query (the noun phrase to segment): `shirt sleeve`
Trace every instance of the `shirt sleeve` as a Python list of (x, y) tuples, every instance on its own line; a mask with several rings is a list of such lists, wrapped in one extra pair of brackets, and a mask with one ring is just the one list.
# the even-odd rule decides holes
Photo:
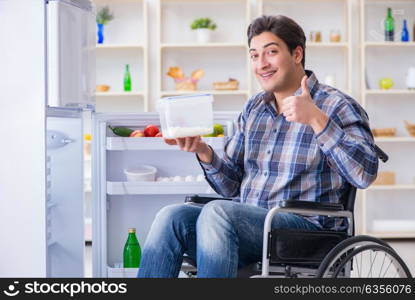
[(378, 167), (378, 158), (374, 148), (374, 141), (373, 136), (370, 130), (368, 118), (366, 112), (356, 103), (350, 103), (344, 102), (329, 116), (329, 120), (323, 131), (316, 135), (316, 139), (323, 153), (326, 155), (329, 165), (335, 170), (351, 184), (356, 187), (361, 189), (366, 188), (376, 179)]
[(209, 164), (203, 163), (198, 159), (201, 166), (204, 171), (207, 180), (212, 188), (219, 194), (225, 197), (235, 197), (239, 196), (241, 184), (244, 172), (244, 148), (245, 138), (244, 134), (245, 124), (245, 116), (243, 111), (237, 119), (235, 123), (235, 134), (226, 141), (223, 156), (221, 158), (212, 148), (213, 154), (213, 161)]

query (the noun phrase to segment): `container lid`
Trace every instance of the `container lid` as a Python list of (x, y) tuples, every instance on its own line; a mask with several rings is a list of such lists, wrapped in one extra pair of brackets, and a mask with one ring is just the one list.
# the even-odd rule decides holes
[(136, 228), (129, 228), (128, 231), (130, 233), (136, 233)]

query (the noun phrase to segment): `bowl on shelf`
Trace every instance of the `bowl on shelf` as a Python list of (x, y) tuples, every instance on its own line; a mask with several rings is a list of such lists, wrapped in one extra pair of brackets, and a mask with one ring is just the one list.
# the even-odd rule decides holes
[(127, 181), (155, 181), (155, 177), (158, 170), (154, 167), (149, 165), (137, 165), (139, 166), (135, 166), (124, 169), (124, 174), (126, 175)]
[(412, 124), (405, 120), (404, 123), (405, 121), (405, 126), (407, 130), (412, 137), (415, 137), (415, 124)]
[(239, 81), (235, 79), (230, 78), (228, 81), (224, 82), (214, 82), (213, 85), (214, 90), (238, 90), (239, 86)]
[(110, 87), (109, 85), (97, 85), (96, 87), (96, 91), (99, 92), (105, 92), (109, 91)]
[(396, 129), (394, 128), (376, 128), (372, 129), (372, 134), (376, 137), (394, 137), (396, 133)]

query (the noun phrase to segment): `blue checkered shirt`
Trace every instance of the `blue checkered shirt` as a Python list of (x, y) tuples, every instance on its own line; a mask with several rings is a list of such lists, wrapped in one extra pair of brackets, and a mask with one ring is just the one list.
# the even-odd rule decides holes
[[(250, 98), (236, 121), (235, 134), (226, 141), (223, 155), (214, 154), (211, 164), (201, 164), (210, 185), (219, 194), (226, 197), (233, 197), (238, 201), (269, 209), (278, 205), (280, 201), (293, 200), (339, 203), (341, 196), (349, 190), (350, 184), (358, 188), (366, 188), (376, 179), (378, 167), (378, 159), (374, 149), (374, 141), (369, 126), (367, 114), (359, 104), (349, 96), (332, 87), (319, 83), (313, 72), (306, 71), (309, 78), (307, 82), (313, 101), (329, 118), (327, 125), (319, 134), (315, 134), (311, 126), (285, 120), (284, 116), (278, 113), (274, 103), (275, 99), (272, 93), (262, 92)], [(348, 222), (340, 218), (315, 217), (309, 216), (309, 220), (324, 229), (335, 230), (345, 230)], [(302, 91), (300, 87), (293, 95), (300, 95)]]

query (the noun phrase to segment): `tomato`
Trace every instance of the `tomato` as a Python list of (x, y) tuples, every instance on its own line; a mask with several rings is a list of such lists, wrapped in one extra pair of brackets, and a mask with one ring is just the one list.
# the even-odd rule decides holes
[(158, 127), (154, 125), (148, 125), (144, 130), (144, 135), (147, 137), (155, 137), (160, 131)]

